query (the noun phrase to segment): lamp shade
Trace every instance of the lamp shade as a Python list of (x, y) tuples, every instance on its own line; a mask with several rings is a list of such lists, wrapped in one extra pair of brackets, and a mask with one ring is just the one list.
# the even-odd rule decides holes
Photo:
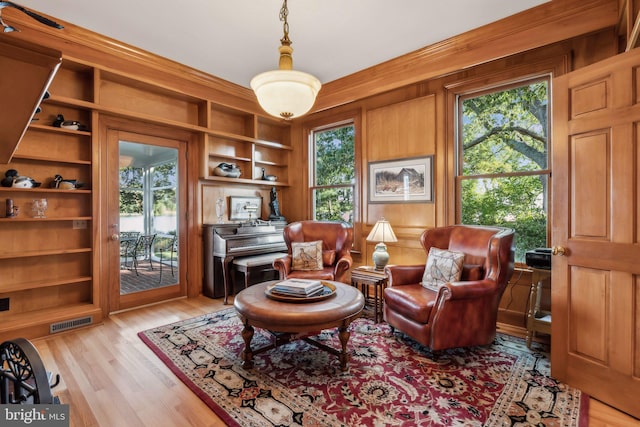
[(311, 109), (322, 84), (317, 78), (310, 74), (299, 71), (282, 69), (260, 73), (252, 79), (250, 84), (257, 97), (260, 106), (270, 115), (281, 118), (290, 119), (304, 115)]
[(382, 220), (377, 221), (373, 228), (369, 234), (366, 240), (368, 241), (381, 242), (397, 242), (397, 239), (393, 231), (389, 222), (384, 219), (380, 219)]

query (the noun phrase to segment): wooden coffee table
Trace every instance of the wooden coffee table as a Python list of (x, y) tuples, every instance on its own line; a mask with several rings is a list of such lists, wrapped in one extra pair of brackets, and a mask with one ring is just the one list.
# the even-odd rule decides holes
[[(242, 334), (245, 344), (245, 348), (242, 355), (243, 359), (243, 365), (248, 368), (253, 367), (253, 356), (260, 353), (296, 339), (302, 339), (309, 343), (338, 356), (342, 370), (346, 371), (349, 358), (347, 351), (347, 344), (350, 337), (348, 327), (352, 321), (358, 317), (364, 306), (364, 298), (361, 292), (354, 287), (338, 282), (329, 282), (337, 288), (335, 294), (324, 300), (315, 302), (290, 302), (278, 301), (268, 298), (265, 294), (266, 288), (278, 281), (270, 281), (251, 286), (243, 290), (235, 297), (234, 305), (244, 325)], [(325, 329), (338, 327), (341, 350), (334, 349), (314, 340), (310, 337)], [(262, 328), (273, 333), (274, 339), (271, 344), (255, 350), (251, 348), (251, 343), (254, 333), (254, 327)]]

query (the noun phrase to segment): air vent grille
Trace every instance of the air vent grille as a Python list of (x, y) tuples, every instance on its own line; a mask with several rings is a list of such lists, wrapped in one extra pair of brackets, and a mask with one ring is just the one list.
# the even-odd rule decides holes
[(53, 323), (50, 326), (50, 332), (51, 334), (83, 326), (88, 325), (93, 323), (93, 319), (92, 316), (87, 316), (80, 318), (74, 319)]

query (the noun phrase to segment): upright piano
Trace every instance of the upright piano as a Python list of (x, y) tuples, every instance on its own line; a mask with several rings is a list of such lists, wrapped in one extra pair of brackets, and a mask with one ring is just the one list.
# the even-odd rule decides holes
[(233, 259), (239, 257), (287, 251), (287, 247), (283, 235), (284, 221), (270, 222), (242, 223), (204, 224), (203, 229), (204, 282), (203, 293), (206, 297), (215, 298), (224, 297), (225, 302), (233, 284), (231, 266)]

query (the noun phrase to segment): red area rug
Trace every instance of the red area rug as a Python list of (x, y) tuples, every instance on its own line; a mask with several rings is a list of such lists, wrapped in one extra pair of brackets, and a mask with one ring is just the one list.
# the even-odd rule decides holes
[[(138, 335), (167, 365), (188, 386), (229, 425), (238, 426), (570, 426), (587, 426), (588, 399), (586, 395), (549, 377), (549, 361), (545, 353), (528, 350), (521, 339), (499, 334), (492, 346), (445, 351), (436, 356), (400, 333), (392, 333), (388, 325), (361, 318), (352, 323), (349, 345), (352, 355), (348, 372), (341, 372), (336, 357), (303, 341), (296, 341), (254, 356), (254, 369), (246, 370), (241, 367), (241, 353), (245, 345), (240, 334), (242, 326), (233, 308), (142, 332)], [(340, 348), (336, 329), (323, 332), (317, 339), (335, 348)], [(257, 329), (251, 347), (256, 348), (270, 340), (270, 334)]]

